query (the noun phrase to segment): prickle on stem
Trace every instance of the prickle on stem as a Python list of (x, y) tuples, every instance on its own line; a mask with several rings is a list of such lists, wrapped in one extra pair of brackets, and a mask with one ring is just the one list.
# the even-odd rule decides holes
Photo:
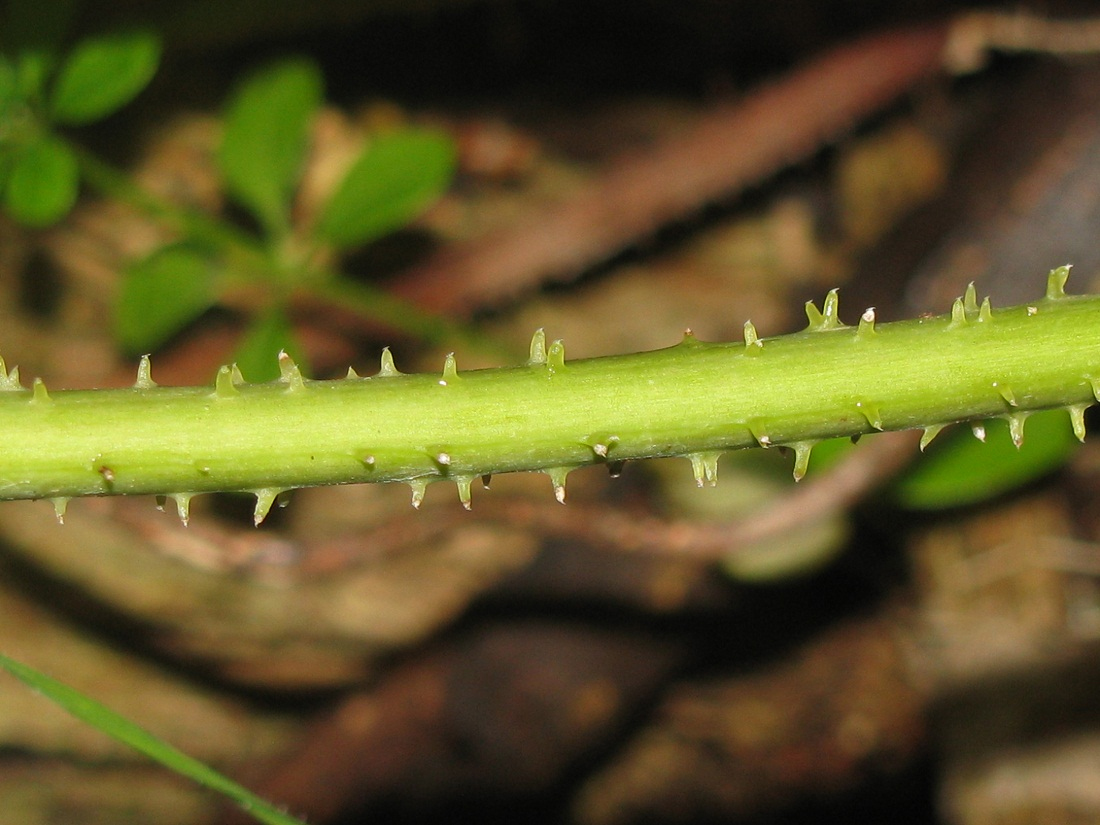
[(551, 481), (554, 491), (555, 498), (560, 504), (565, 504), (566, 500), (566, 487), (567, 477), (573, 468), (565, 467), (557, 467), (545, 470)]
[(716, 451), (697, 453), (689, 455), (694, 479), (697, 487), (712, 486), (717, 485), (718, 471), (718, 463), (721, 453)]
[(141, 390), (150, 389), (157, 386), (151, 376), (151, 362), (150, 355), (146, 354), (141, 356), (134, 385), (134, 388)]
[(48, 390), (37, 378), (29, 388), (0, 360), (0, 424), (7, 442), (0, 467), (0, 499), (49, 499), (60, 521), (70, 496), (151, 494), (173, 499), (182, 524), (188, 523), (190, 497), (202, 492), (253, 492), (255, 525), (261, 524), (284, 490), (310, 485), (404, 481), (418, 507), (430, 482), (444, 478), (454, 481), (463, 507), (470, 507), (472, 479), (497, 472), (546, 471), (559, 501), (566, 499), (566, 477), (575, 468), (602, 463), (613, 477), (627, 460), (687, 455), (699, 487), (716, 483), (719, 455), (735, 448), (779, 446), (794, 450), (794, 478), (806, 474), (812, 446), (822, 439), (907, 427), (922, 429), (922, 450), (948, 423), (965, 422), (984, 440), (986, 419), (1005, 418), (1013, 443), (1022, 445), (1026, 417), (1040, 409), (1065, 408), (1077, 439), (1086, 436), (1086, 409), (1100, 400), (1099, 297), (1065, 295), (1066, 267), (1051, 272), (1043, 300), (996, 310), (969, 285), (948, 315), (879, 324), (869, 307), (854, 328), (840, 323), (836, 291), (806, 311), (812, 332), (762, 339), (748, 322), (743, 343), (701, 343), (690, 334), (666, 350), (567, 362), (563, 345), (536, 330), (525, 366), (459, 373), (453, 353), (445, 357), (441, 374), (405, 375), (396, 369), (389, 348), (382, 351), (377, 376), (308, 380), (288, 354), (280, 353), (278, 381), (247, 384), (234, 364), (219, 368), (212, 387), (162, 387), (153, 382), (148, 355), (140, 359), (133, 387), (107, 390)]

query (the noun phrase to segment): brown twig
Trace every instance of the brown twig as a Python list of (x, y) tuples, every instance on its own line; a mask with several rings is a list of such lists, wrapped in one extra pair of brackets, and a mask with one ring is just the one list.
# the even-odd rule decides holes
[(435, 312), (460, 316), (502, 302), (544, 281), (568, 279), (675, 220), (683, 219), (708, 203), (731, 196), (791, 164), (814, 154), (820, 147), (942, 68), (942, 53), (949, 27), (942, 23), (871, 35), (838, 47), (738, 102), (715, 107), (690, 131), (647, 152), (624, 157), (582, 191), (547, 211), (541, 209), (513, 226), (486, 237), (450, 247), (404, 275), (393, 287), (397, 294)]
[(848, 508), (896, 473), (916, 456), (917, 431), (903, 431), (876, 435), (830, 470), (809, 479), (789, 494), (779, 498), (762, 510), (735, 521), (714, 523), (662, 519), (608, 507), (602, 504), (570, 503), (565, 508), (549, 503), (507, 501), (495, 504), (483, 499), (489, 515), (534, 528), (542, 534), (580, 536), (591, 542), (619, 550), (659, 555), (673, 555), (707, 561), (722, 559), (802, 526), (811, 525)]

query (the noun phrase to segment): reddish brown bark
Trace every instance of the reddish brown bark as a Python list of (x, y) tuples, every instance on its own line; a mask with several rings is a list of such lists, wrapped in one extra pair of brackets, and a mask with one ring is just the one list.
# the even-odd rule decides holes
[(394, 287), (398, 295), (440, 314), (467, 315), (476, 309), (499, 303), (545, 281), (567, 279), (646, 236), (668, 222), (681, 219), (710, 202), (729, 197), (789, 165), (810, 156), (872, 112), (893, 101), (919, 81), (939, 71), (948, 25), (931, 25), (871, 35), (836, 48), (743, 99), (714, 108), (687, 133), (646, 152), (625, 156), (578, 194), (548, 211), (539, 211), (507, 229), (473, 241), (451, 247), (405, 274)]

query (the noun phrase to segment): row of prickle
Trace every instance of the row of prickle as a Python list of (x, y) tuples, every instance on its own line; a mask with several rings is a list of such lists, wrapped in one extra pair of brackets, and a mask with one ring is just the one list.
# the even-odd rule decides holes
[[(702, 440), (674, 449), (633, 447), (606, 421), (593, 421), (581, 443), (585, 451), (558, 465), (532, 457), (529, 466), (507, 466), (505, 470), (526, 469), (548, 474), (558, 501), (565, 502), (567, 473), (586, 464), (604, 464), (614, 477), (628, 460), (663, 455), (687, 456), (698, 486), (716, 484), (719, 456), (728, 449), (745, 446), (784, 447), (794, 452), (794, 480), (805, 476), (813, 447), (823, 438), (901, 427), (884, 416), (878, 399), (865, 395), (851, 399), (851, 414), (837, 420), (835, 431), (815, 431), (802, 437), (774, 436), (762, 417), (738, 414), (727, 423), (718, 404), (708, 430), (727, 424), (731, 434), (716, 447)], [(382, 466), (385, 462), (368, 449), (350, 450), (356, 468), (336, 480), (298, 483), (285, 479), (226, 489), (255, 495), (254, 522), (258, 526), (289, 489), (314, 483), (352, 483), (366, 481), (401, 481), (411, 486), (413, 507), (420, 507), (428, 484), (444, 479), (455, 483), (462, 506), (470, 508), (472, 483), (479, 477), (487, 487), (495, 467), (472, 462), (456, 447), (421, 447), (422, 462), (398, 472)], [(279, 353), (280, 379), (268, 385), (247, 385), (235, 364), (220, 367), (212, 387), (187, 401), (205, 409), (256, 391), (293, 395), (342, 384), (368, 385), (407, 375), (396, 368), (390, 349), (384, 349), (377, 374), (362, 378), (352, 369), (339, 381), (309, 381), (286, 353)], [(1100, 399), (1100, 381), (1088, 370), (1067, 376), (1065, 397), (1038, 405), (1027, 391), (1016, 393), (1009, 382), (993, 380), (988, 387), (1000, 404), (991, 414), (1007, 419), (1013, 443), (1022, 444), (1025, 418), (1036, 409), (1058, 406), (1067, 409), (1077, 439), (1085, 439), (1085, 409)], [(85, 463), (89, 478), (86, 486), (45, 483), (27, 493), (0, 463), (0, 498), (43, 498), (51, 500), (61, 521), (71, 495), (106, 495), (130, 492), (117, 482), (120, 469), (98, 453)], [(809, 359), (822, 350), (823, 337), (801, 334), (762, 339), (751, 323), (745, 323), (743, 345), (702, 344), (688, 331), (680, 345), (662, 353), (677, 351), (676, 376), (687, 380), (695, 366), (690, 353), (720, 350), (731, 358), (760, 363), (771, 349), (798, 343)], [(827, 294), (821, 309), (808, 302), (806, 333), (843, 333), (832, 339), (863, 343), (865, 352), (890, 329), (919, 323), (876, 325), (875, 309), (864, 310), (855, 328), (840, 322), (836, 289)], [(499, 383), (524, 370), (545, 376), (552, 384), (555, 376), (568, 376), (574, 364), (598, 365), (602, 358), (567, 364), (562, 341), (549, 342), (541, 329), (533, 335), (525, 368), (478, 372), (499, 375)], [(30, 402), (13, 422), (28, 420), (55, 403), (42, 380), (36, 378), (29, 389), (21, 384), (17, 367), (9, 372), (0, 359), (0, 409), (6, 396), (24, 398)], [(972, 284), (937, 327), (952, 330), (991, 328), (996, 317), (987, 298), (980, 303)], [(903, 423), (923, 430), (921, 450), (949, 423), (975, 417), (962, 410), (954, 410), (951, 397), (945, 397), (933, 420)], [(1069, 267), (1051, 271), (1043, 300), (1019, 309), (1015, 316), (1031, 318), (1067, 298), (1064, 289)], [(137, 391), (146, 400), (157, 397), (158, 386), (153, 379), (148, 356), (141, 358), (133, 390), (90, 391), (104, 395)], [(430, 383), (438, 387), (457, 387), (472, 373), (459, 373), (454, 354), (446, 356), (442, 371)], [(171, 499), (182, 523), (187, 524), (193, 492), (165, 491), (157, 497), (161, 508)], [(976, 436), (984, 440), (984, 426), (977, 420), (971, 425)], [(657, 353), (642, 353), (617, 359), (644, 359)], [(49, 440), (48, 433), (28, 431), (29, 436)], [(464, 433), (454, 432), (453, 444), (462, 445)], [(433, 410), (425, 408), (417, 414), (430, 417)], [(464, 450), (473, 453), (478, 445), (468, 444)], [(1100, 299), (1093, 300), (1100, 319)], [(1100, 375), (1100, 356), (1094, 365)], [(1049, 362), (1049, 352), (1038, 356)]]

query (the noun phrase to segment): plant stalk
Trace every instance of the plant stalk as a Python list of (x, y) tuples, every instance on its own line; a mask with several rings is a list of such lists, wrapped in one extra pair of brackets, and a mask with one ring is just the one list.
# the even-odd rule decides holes
[(808, 303), (809, 327), (798, 333), (760, 340), (749, 323), (743, 343), (703, 343), (689, 334), (671, 349), (567, 362), (563, 345), (536, 332), (526, 365), (459, 373), (452, 355), (436, 374), (400, 374), (386, 349), (378, 375), (318, 381), (304, 379), (288, 356), (280, 356), (281, 379), (267, 384), (245, 384), (233, 366), (221, 367), (213, 387), (158, 387), (144, 358), (134, 388), (48, 392), (38, 379), (29, 390), (19, 383), (17, 370), (0, 372), (0, 429), (6, 436), (0, 467), (0, 499), (54, 499), (60, 515), (69, 496), (151, 494), (173, 497), (184, 521), (192, 494), (215, 491), (254, 492), (258, 525), (280, 491), (306, 486), (367, 482), (408, 482), (418, 506), (430, 481), (451, 480), (468, 507), (472, 480), (499, 472), (548, 472), (559, 499), (564, 500), (566, 474), (579, 466), (667, 456), (688, 456), (699, 484), (714, 483), (720, 453), (750, 446), (787, 446), (795, 453), (795, 478), (804, 474), (812, 446), (823, 439), (887, 430), (925, 428), (924, 444), (949, 422), (1006, 417), (1014, 440), (1021, 444), (1025, 417), (1037, 409), (1066, 408), (1078, 438), (1084, 438), (1084, 411), (1100, 393), (1100, 296), (1065, 296), (1066, 266), (1051, 272), (1045, 297), (1028, 305), (994, 310), (970, 288), (947, 315), (878, 325), (869, 309), (854, 327), (840, 323), (835, 290), (820, 309)]

